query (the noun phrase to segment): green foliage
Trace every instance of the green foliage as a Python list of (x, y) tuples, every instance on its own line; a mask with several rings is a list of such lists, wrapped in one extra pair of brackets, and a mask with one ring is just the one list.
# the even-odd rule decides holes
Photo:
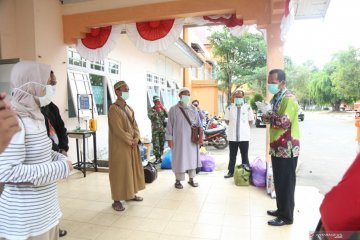
[(305, 64), (301, 65), (296, 65), (293, 64), (289, 65), (285, 65), (285, 69), (287, 82), (286, 84), (288, 89), (289, 89), (294, 93), (297, 98), (299, 102), (303, 107), (303, 108), (310, 103), (309, 89), (308, 88), (309, 82), (312, 74), (312, 70), (309, 66)]
[(227, 93), (228, 102), (230, 101), (233, 87), (237, 88), (251, 80), (248, 76), (252, 76), (258, 69), (266, 66), (266, 47), (265, 42), (261, 34), (257, 34), (245, 33), (241, 38), (232, 36), (227, 28), (223, 28), (222, 31), (217, 31), (212, 34), (209, 39), (213, 49), (213, 53), (217, 61), (217, 80), (219, 81), (219, 85), (226, 89)]
[(342, 96), (345, 102), (353, 102), (360, 99), (360, 49), (355, 48), (351, 47), (347, 50), (338, 52), (334, 56), (332, 61), (335, 69), (331, 75), (330, 78), (334, 86), (334, 90), (336, 91), (338, 95)]
[(264, 99), (263, 95), (262, 95), (258, 93), (255, 93), (257, 94), (253, 94), (255, 95), (251, 98), (250, 103), (252, 109), (257, 110), (257, 107), (255, 103), (258, 102), (256, 101), (262, 102)]

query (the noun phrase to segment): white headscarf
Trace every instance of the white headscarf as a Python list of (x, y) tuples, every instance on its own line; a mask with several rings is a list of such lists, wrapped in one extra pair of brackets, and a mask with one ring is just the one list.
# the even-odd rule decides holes
[(29, 117), (34, 119), (43, 120), (44, 118), (40, 110), (39, 105), (35, 102), (35, 97), (40, 97), (45, 95), (46, 89), (46, 85), (49, 78), (51, 69), (49, 65), (39, 63), (32, 61), (22, 61), (14, 65), (11, 74), (11, 84), (14, 90), (11, 102), (12, 105), (17, 114), (22, 117)]
[(185, 91), (189, 91), (190, 94), (190, 89), (188, 87), (184, 87), (179, 90), (179, 94)]

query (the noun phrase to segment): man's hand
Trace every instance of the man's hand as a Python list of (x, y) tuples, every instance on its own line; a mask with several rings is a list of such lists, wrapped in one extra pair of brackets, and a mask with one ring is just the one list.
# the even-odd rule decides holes
[(13, 136), (16, 133), (21, 130), (16, 117), (16, 113), (10, 109), (10, 105), (7, 104), (3, 99), (5, 98), (6, 94), (4, 93), (0, 93), (0, 153), (6, 148), (10, 141)]
[(256, 105), (261, 112), (265, 114), (267, 112), (271, 110), (271, 105), (269, 104), (257, 101), (258, 102), (255, 102)]
[(134, 138), (132, 142), (132, 148), (133, 148), (137, 147), (139, 140), (138, 138)]
[(168, 146), (171, 148), (173, 148), (174, 144), (173, 145), (173, 140), (168, 140)]

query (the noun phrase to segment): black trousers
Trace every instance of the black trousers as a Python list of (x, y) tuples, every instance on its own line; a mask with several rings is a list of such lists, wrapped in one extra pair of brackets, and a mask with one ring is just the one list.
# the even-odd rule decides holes
[(273, 174), (276, 197), (277, 208), (279, 215), (281, 219), (287, 222), (293, 222), (293, 215), (295, 203), (294, 198), (295, 189), (296, 181), (296, 169), (298, 157), (289, 158), (285, 158), (275, 157), (271, 157), (272, 162)]
[(248, 153), (249, 145), (249, 141), (242, 141), (238, 142), (234, 141), (229, 141), (229, 151), (230, 149), (229, 155), (229, 159), (228, 170), (231, 175), (232, 173), (233, 175), (236, 162), (237, 155), (238, 149), (239, 148), (240, 150), (242, 162), (242, 164), (248, 164), (249, 166)]

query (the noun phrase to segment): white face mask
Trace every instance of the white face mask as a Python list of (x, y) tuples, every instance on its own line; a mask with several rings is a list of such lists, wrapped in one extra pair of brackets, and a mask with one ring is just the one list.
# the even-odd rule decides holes
[(53, 95), (54, 95), (56, 87), (55, 89), (54, 86), (50, 85), (46, 85), (46, 94), (44, 96), (40, 97), (39, 96), (40, 107), (43, 107), (49, 105), (51, 103)]

